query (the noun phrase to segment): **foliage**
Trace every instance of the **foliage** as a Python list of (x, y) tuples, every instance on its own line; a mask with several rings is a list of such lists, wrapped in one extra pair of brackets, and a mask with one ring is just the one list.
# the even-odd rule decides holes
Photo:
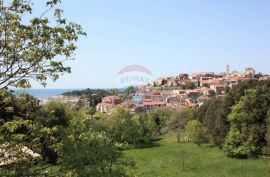
[(130, 87), (127, 87), (121, 95), (122, 98), (121, 98), (124, 102), (128, 97), (129, 99), (130, 95), (136, 93), (137, 89), (137, 88), (133, 86), (128, 86)]
[[(0, 98), (4, 97), (2, 103), (9, 103), (4, 105), (8, 105), (9, 108), (1, 110), (1, 116), (9, 115), (9, 120), (1, 119), (0, 129), (1, 133), (0, 140), (0, 157), (1, 163), (5, 160), (13, 163), (8, 163), (0, 166), (0, 176), (40, 176), (44, 174), (47, 169), (53, 165), (57, 165), (59, 167), (50, 175), (55, 176), (63, 176), (67, 175), (84, 176), (110, 176), (114, 177), (119, 176), (132, 176), (133, 172), (129, 171), (134, 167), (134, 163), (122, 157), (122, 146), (108, 134), (108, 127), (104, 120), (108, 116), (103, 114), (93, 116), (89, 113), (89, 109), (84, 108), (78, 111), (71, 108), (70, 105), (55, 101), (51, 101), (40, 107), (38, 100), (24, 93), (17, 97), (6, 91), (1, 91)], [(37, 155), (35, 157), (23, 151), (21, 151), (26, 148)], [(138, 118), (133, 117), (132, 121), (136, 122)], [(138, 129), (139, 133), (143, 129)]]
[(267, 118), (267, 114), (270, 104), (270, 98), (269, 100), (270, 93), (270, 89), (265, 87), (257, 87), (257, 90), (246, 90), (245, 96), (242, 96), (240, 100), (237, 104), (233, 106), (232, 111), (228, 118), (230, 125), (230, 130), (226, 138), (224, 149), (227, 155), (234, 157), (242, 158), (251, 157), (256, 157), (262, 154), (263, 147), (265, 146), (266, 122)]
[(268, 156), (270, 156), (270, 109), (269, 109), (267, 114), (266, 127), (266, 136), (265, 134), (266, 145), (263, 150), (263, 153)]
[(112, 113), (108, 116), (109, 117), (103, 121), (105, 121), (108, 128), (107, 132), (112, 138), (113, 139), (120, 143), (136, 144), (140, 144), (149, 143), (151, 139), (152, 135), (152, 129), (153, 125), (150, 119), (146, 116), (145, 117), (141, 116), (136, 116), (123, 106), (118, 106), (118, 107), (114, 109)]
[(105, 132), (101, 133), (93, 131), (93, 125), (89, 125), (89, 121), (86, 120), (87, 116), (85, 120), (74, 120), (72, 126), (69, 130), (68, 135), (63, 142), (61, 159), (62, 169), (64, 171), (68, 174), (72, 173), (80, 177), (86, 177), (90, 176), (97, 177), (101, 176), (116, 177), (120, 177), (129, 176), (126, 171), (129, 166), (133, 166), (132, 162), (122, 158), (122, 151), (120, 151), (117, 143), (112, 139), (107, 136)]
[(11, 91), (10, 91), (6, 89), (1, 89), (0, 92), (0, 117), (2, 120), (3, 121), (7, 121), (13, 119), (14, 113), (15, 115), (14, 109), (14, 105), (15, 99), (14, 95), (12, 95)]
[(9, 91), (2, 89), (0, 92), (1, 98), (0, 102), (2, 103), (1, 111), (0, 124), (0, 163), (4, 163), (0, 166), (1, 170), (0, 175), (3, 176), (19, 176), (36, 175), (41, 173), (41, 169), (37, 168), (34, 172), (32, 169), (43, 162), (39, 155), (32, 156), (32, 153), (40, 153), (40, 145), (36, 138), (39, 130), (39, 124), (34, 120), (40, 109), (39, 101), (28, 95), (24, 93), (16, 97)]
[(172, 115), (174, 111), (173, 109), (166, 107), (161, 107), (150, 111), (150, 112), (146, 113), (149, 115), (147, 116), (150, 116), (154, 123), (154, 130), (155, 136), (159, 136), (166, 132), (165, 131), (167, 127), (168, 121), (170, 120)]
[(83, 99), (87, 99), (90, 103), (90, 107), (95, 107), (98, 103), (102, 102), (102, 98), (103, 98), (107, 96), (115, 94), (113, 93), (118, 93), (118, 91), (114, 89), (112, 90), (94, 89), (86, 89), (84, 90), (76, 90), (63, 93), (64, 96), (77, 97), (79, 97)]
[(195, 89), (196, 87), (195, 83), (193, 82), (187, 82), (186, 84), (182, 85), (181, 84), (181, 89), (186, 90), (191, 89)]
[(56, 101), (50, 101), (45, 105), (43, 106), (39, 116), (38, 116), (37, 120), (40, 124), (39, 133), (38, 139), (41, 145), (41, 153), (42, 157), (46, 159), (49, 162), (54, 164), (57, 163), (60, 152), (60, 148), (62, 144), (63, 137), (65, 136), (65, 129), (69, 128), (70, 122), (71, 118), (72, 120), (72, 114), (73, 114), (70, 106), (66, 104)]
[(140, 144), (151, 144), (155, 139), (156, 138), (154, 134), (155, 134), (155, 130), (154, 123), (151, 117), (146, 114), (141, 114), (143, 115), (137, 115), (134, 117), (137, 122), (139, 126), (140, 136), (141, 137), (139, 143)]
[[(79, 24), (68, 22), (66, 18), (62, 18), (63, 10), (55, 8), (56, 5), (60, 3), (60, 0), (51, 0), (46, 3), (46, 9), (37, 17), (33, 17), (33, 9), (34, 3), (30, 1), (14, 0), (6, 2), (3, 0), (0, 3), (1, 8), (0, 23), (0, 87), (3, 88), (8, 86), (23, 87), (31, 87), (29, 80), (30, 78), (38, 81), (45, 86), (48, 78), (54, 80), (58, 79), (60, 73), (70, 72), (70, 67), (63, 66), (63, 62), (71, 59), (76, 49), (75, 43), (80, 35), (86, 35)], [(53, 14), (47, 14), (52, 10)]]
[(190, 120), (195, 119), (195, 115), (196, 111), (195, 109), (187, 108), (181, 108), (181, 109), (176, 111), (172, 114), (172, 118), (169, 120), (168, 125), (168, 129), (173, 131), (176, 135), (177, 139), (177, 142), (180, 143), (182, 133), (183, 135), (186, 125)]
[[(206, 102), (200, 107), (198, 115), (198, 119), (209, 129), (209, 132), (215, 144), (220, 147), (223, 148), (224, 143), (230, 127), (228, 120), (228, 116), (231, 112), (232, 111), (232, 107), (240, 101), (241, 97), (245, 95), (246, 90), (251, 89), (256, 89), (266, 92), (270, 87), (270, 81), (261, 81), (253, 79), (249, 79), (241, 82), (237, 85), (230, 89), (226, 96), (223, 98), (219, 98), (211, 100)], [(258, 103), (254, 103), (254, 106), (262, 104), (266, 104), (262, 102), (256, 102)]]
[(228, 109), (230, 109), (226, 104), (226, 100), (223, 98), (216, 98), (205, 102), (200, 108), (198, 112), (198, 116), (199, 120), (203, 122), (204, 126), (206, 126), (208, 129), (212, 139), (215, 145), (222, 147), (224, 143), (225, 138), (227, 135), (229, 128), (229, 124), (227, 120), (227, 115)]
[(192, 120), (188, 122), (185, 129), (188, 137), (190, 139), (196, 144), (201, 145), (203, 143), (209, 142), (208, 141), (208, 130), (204, 127), (202, 123), (197, 120)]
[(130, 86), (126, 88), (124, 92), (124, 93), (128, 95), (131, 94), (136, 93), (136, 89), (137, 90), (134, 86)]

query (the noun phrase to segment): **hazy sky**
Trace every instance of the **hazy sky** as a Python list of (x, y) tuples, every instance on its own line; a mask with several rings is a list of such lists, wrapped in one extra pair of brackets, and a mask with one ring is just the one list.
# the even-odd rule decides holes
[[(242, 71), (245, 67), (252, 66), (258, 71), (269, 73), (270, 57), (270, 0), (264, 0), (161, 0), (64, 0), (61, 6), (65, 11), (65, 17), (82, 25), (88, 36), (80, 40), (78, 44), (78, 49), (76, 53), (76, 60), (68, 63), (72, 68), (72, 74), (67, 74), (62, 77), (55, 83), (49, 83), (47, 88), (98, 88), (117, 87), (117, 74), (120, 69), (128, 65), (136, 64), (144, 66), (151, 70), (155, 78), (160, 76), (175, 75), (181, 73), (189, 73), (203, 71), (213, 71), (218, 72), (225, 71), (225, 65), (230, 63), (232, 70)], [(33, 83), (34, 88), (40, 88), (40, 85)]]

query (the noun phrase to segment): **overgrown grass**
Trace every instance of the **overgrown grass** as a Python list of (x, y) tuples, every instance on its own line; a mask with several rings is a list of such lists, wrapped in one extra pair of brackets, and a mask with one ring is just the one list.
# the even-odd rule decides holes
[[(171, 135), (166, 135), (163, 140), (159, 141), (159, 146), (151, 146), (129, 150), (125, 152), (125, 156), (133, 159), (136, 163), (138, 169), (137, 170), (142, 177), (265, 177), (270, 176), (267, 169), (268, 161), (264, 159), (248, 159), (246, 160), (232, 159), (225, 156), (222, 150), (212, 146), (209, 144), (201, 145), (200, 147), (192, 143), (182, 143), (178, 144), (175, 137)], [(182, 163), (183, 161), (180, 155), (180, 151), (186, 153), (185, 168), (183, 171), (182, 167)]]

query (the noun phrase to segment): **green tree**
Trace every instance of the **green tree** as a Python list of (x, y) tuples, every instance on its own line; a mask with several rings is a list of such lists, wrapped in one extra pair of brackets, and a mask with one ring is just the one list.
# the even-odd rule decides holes
[(118, 106), (106, 120), (105, 118), (106, 123), (108, 127), (108, 131), (112, 138), (118, 142), (120, 143), (124, 143), (137, 144), (140, 140), (141, 136), (140, 135), (140, 128), (138, 123), (134, 119), (134, 114), (133, 114), (123, 106)]
[(202, 124), (207, 127), (214, 143), (216, 145), (221, 148), (222, 148), (226, 137), (229, 130), (229, 123), (227, 119), (227, 110), (231, 108), (227, 107), (226, 100), (223, 98), (216, 98), (205, 102), (200, 108), (198, 112), (198, 116), (200, 121), (204, 123)]
[(207, 128), (205, 128), (201, 122), (197, 120), (192, 120), (188, 122), (185, 129), (188, 137), (190, 139), (196, 144), (201, 145), (203, 143), (208, 142), (208, 132)]
[(72, 58), (76, 47), (75, 43), (80, 35), (86, 35), (79, 24), (68, 22), (66, 18), (62, 18), (63, 10), (54, 7), (61, 2), (58, 0), (47, 1), (45, 10), (38, 17), (32, 17), (34, 4), (34, 1), (16, 0), (7, 1), (1, 0), (0, 3), (0, 60), (0, 87), (3, 88), (8, 86), (25, 87), (30, 87), (29, 79), (34, 79), (45, 85), (48, 78), (54, 80), (58, 79), (60, 73), (70, 72), (70, 67), (66, 67), (63, 62)]
[(154, 132), (156, 137), (160, 136), (161, 134), (165, 133), (167, 126), (168, 122), (171, 118), (172, 115), (174, 111), (173, 109), (166, 107), (161, 107), (150, 111), (148, 114), (148, 116), (152, 117), (152, 118), (154, 125)]
[(224, 143), (230, 127), (229, 123), (227, 119), (228, 115), (232, 112), (232, 107), (240, 101), (241, 97), (245, 95), (245, 90), (250, 89), (264, 88), (267, 90), (270, 86), (270, 81), (259, 81), (254, 79), (250, 79), (241, 82), (236, 86), (235, 86), (231, 89), (230, 90), (224, 98), (220, 98), (212, 100), (205, 102), (203, 106), (200, 107), (199, 111), (198, 118), (209, 130), (215, 144), (220, 147), (223, 148)]
[(124, 93), (128, 95), (131, 94), (136, 93), (136, 88), (133, 86), (128, 86), (130, 87), (126, 88)]
[(115, 88), (113, 89), (108, 90), (109, 95), (115, 95), (119, 94), (119, 90)]
[(38, 139), (41, 145), (41, 154), (43, 158), (49, 162), (54, 164), (57, 163), (63, 138), (65, 135), (65, 129), (66, 129), (70, 126), (70, 122), (73, 116), (73, 112), (71, 109), (70, 105), (55, 101), (50, 101), (45, 105), (43, 106), (41, 111), (37, 119), (38, 122), (40, 126), (39, 128), (39, 132)]
[(266, 144), (265, 151), (264, 153), (268, 156), (270, 156), (270, 108), (268, 111), (266, 125), (266, 132), (265, 136)]
[(140, 135), (139, 143), (137, 144), (151, 144), (154, 140), (155, 139), (154, 134), (154, 129), (155, 131), (153, 119), (148, 115), (146, 114), (141, 114), (139, 115), (135, 115), (134, 120), (138, 123)]
[(130, 86), (126, 88), (124, 92), (121, 96), (123, 98), (121, 98), (124, 102), (128, 97), (129, 99), (130, 95), (136, 93), (137, 89), (133, 86)]
[(186, 90), (191, 89), (195, 89), (196, 87), (195, 83), (193, 82), (188, 82), (184, 85), (181, 85), (181, 89)]
[(267, 119), (267, 112), (269, 108), (270, 102), (269, 96), (270, 96), (269, 88), (263, 87), (257, 87), (257, 89), (246, 90), (245, 95), (241, 97), (240, 101), (235, 105), (233, 106), (231, 114), (227, 117), (230, 123), (230, 130), (226, 138), (224, 149), (227, 155), (233, 157), (242, 158), (251, 157), (255, 157), (262, 154), (263, 147), (265, 146), (266, 123)]
[(268, 160), (268, 171), (270, 174), (270, 157), (269, 159), (270, 153), (270, 110), (269, 108), (267, 115), (267, 126), (266, 124), (267, 128), (265, 138), (266, 142), (266, 146), (264, 148), (264, 155), (266, 155)]
[(154, 124), (151, 117), (144, 115), (136, 115), (132, 113), (124, 106), (117, 106), (110, 115), (105, 117), (101, 115), (101, 117), (104, 117), (103, 121), (105, 122), (107, 129), (105, 130), (112, 139), (119, 143), (130, 144), (135, 145), (146, 144), (151, 142), (153, 135), (154, 128)]
[[(35, 119), (37, 114), (40, 109), (39, 102), (38, 100), (32, 97), (27, 94), (23, 93), (16, 97), (10, 92), (5, 90), (0, 91), (1, 102), (2, 104), (0, 122), (0, 159), (1, 163), (3, 163), (0, 167), (0, 176), (10, 176), (14, 177), (25, 176), (31, 176), (38, 175), (42, 173), (42, 169), (39, 165), (43, 164), (44, 162), (40, 156), (40, 144), (36, 139), (38, 134), (39, 126)], [(37, 170), (32, 170), (35, 168)]]
[(187, 123), (191, 120), (195, 118), (195, 110), (190, 108), (181, 108), (181, 109), (176, 111), (172, 114), (172, 118), (169, 120), (168, 125), (168, 129), (173, 131), (176, 135), (177, 141), (179, 144), (181, 139), (182, 134), (184, 134)]
[(118, 177), (133, 176), (128, 174), (128, 170), (130, 170), (134, 167), (134, 163), (124, 158), (121, 150), (121, 145), (114, 140), (110, 138), (104, 130), (99, 129), (106, 124), (101, 125), (101, 122), (90, 117), (84, 113), (80, 112), (75, 115), (72, 121), (72, 124), (68, 130), (67, 135), (63, 142), (62, 146), (61, 155), (61, 170), (65, 172), (66, 175), (74, 175), (80, 177), (86, 177), (90, 176), (97, 177), (103, 176), (114, 177)]
[[(0, 118), (3, 122), (8, 121), (13, 119), (16, 113), (14, 108), (16, 104), (17, 99), (16, 98), (10, 90), (4, 89), (0, 89)], [(18, 106), (20, 106), (19, 104)]]
[(102, 134), (94, 132), (84, 131), (80, 132), (77, 130), (65, 140), (63, 144), (64, 147), (63, 152), (63, 162), (62, 167), (68, 173), (73, 172), (80, 177), (87, 177), (89, 176), (98, 177), (102, 176), (115, 177), (119, 176), (120, 177), (128, 176), (125, 170), (126, 166), (133, 164), (126, 160), (121, 158), (122, 154), (117, 145), (109, 138)]
[[(64, 96), (78, 97), (87, 99), (90, 103), (90, 107), (94, 107), (103, 100), (101, 99), (109, 95), (113, 95), (112, 94), (110, 90), (96, 89), (86, 89), (84, 90), (79, 90), (71, 91), (63, 93)], [(114, 93), (117, 94), (118, 94), (117, 90), (115, 90)]]

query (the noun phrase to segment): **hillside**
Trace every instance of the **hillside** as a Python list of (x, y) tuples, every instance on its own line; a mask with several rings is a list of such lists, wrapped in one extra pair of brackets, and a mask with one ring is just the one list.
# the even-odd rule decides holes
[[(139, 176), (144, 177), (265, 177), (270, 175), (267, 172), (267, 165), (268, 161), (264, 159), (250, 159), (246, 160), (232, 159), (225, 156), (223, 152), (219, 149), (210, 145), (210, 144), (203, 145), (200, 147), (192, 143), (176, 143), (176, 138), (172, 135), (166, 135), (162, 141), (158, 142), (155, 146), (147, 147), (126, 151), (125, 155), (130, 158), (134, 159), (136, 163), (138, 172), (140, 173)], [(184, 172), (182, 169), (182, 161), (180, 158), (179, 152), (183, 149), (189, 153), (186, 161)]]

